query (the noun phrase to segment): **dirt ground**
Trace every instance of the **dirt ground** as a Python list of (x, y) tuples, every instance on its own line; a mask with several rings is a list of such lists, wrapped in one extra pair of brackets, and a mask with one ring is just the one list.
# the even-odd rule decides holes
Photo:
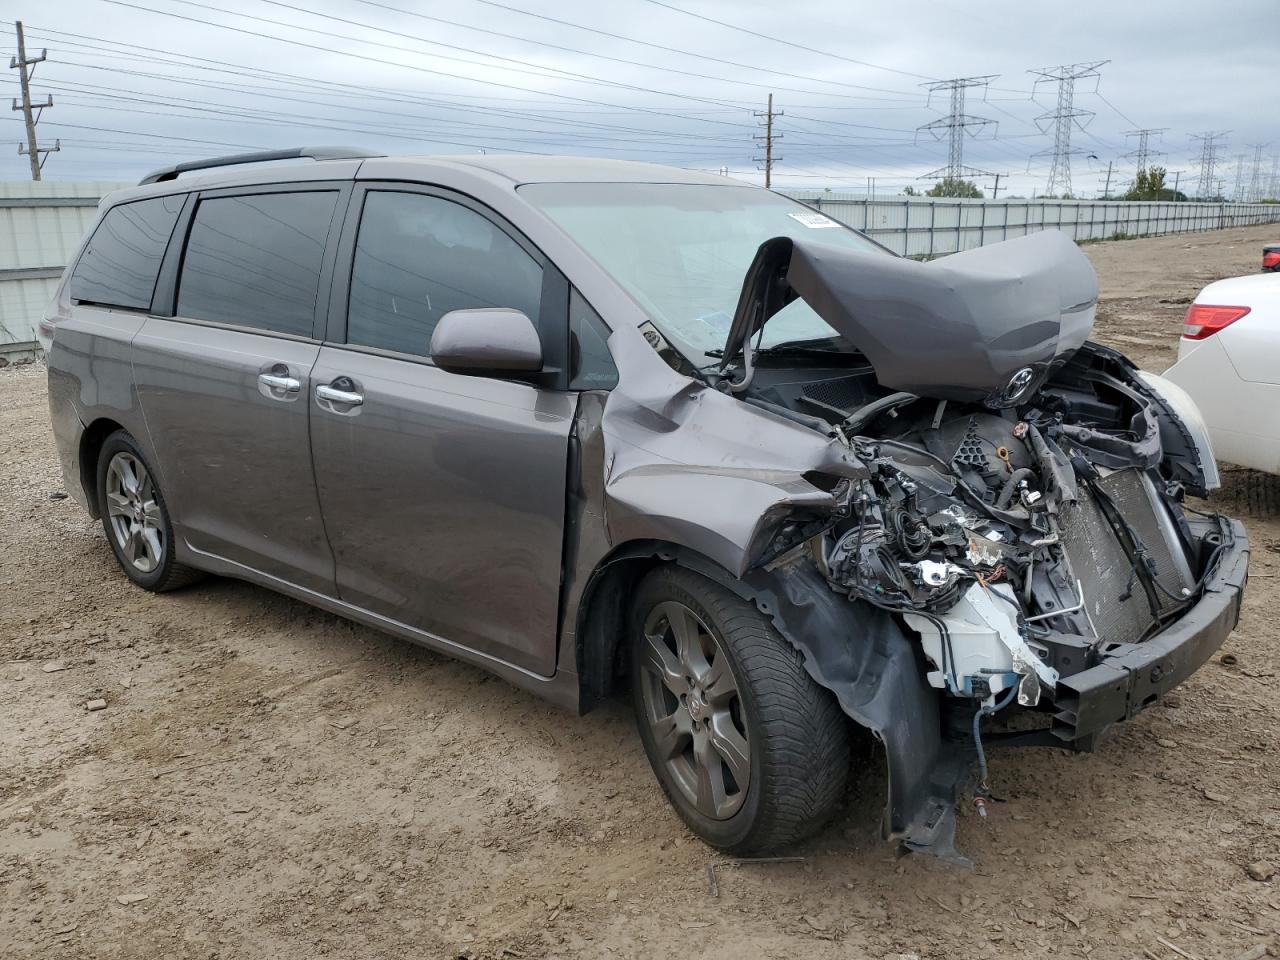
[[(721, 866), (713, 896), (707, 870), (723, 858), (690, 837), (662, 798), (621, 701), (576, 719), (475, 670), (252, 586), (218, 578), (160, 598), (127, 585), (98, 528), (71, 500), (50, 498), (62, 488), (47, 419), (43, 370), (37, 364), (0, 372), (0, 956), (126, 958), (505, 957), (913, 958), (1062, 957), (1231, 960), (1262, 944), (1280, 953), (1280, 879), (1251, 879), (1249, 864), (1280, 861), (1280, 662), (1280, 517), (1247, 517), (1255, 554), (1242, 623), (1225, 647), (1236, 662), (1212, 660), (1177, 693), (1112, 734), (1092, 756), (1043, 748), (995, 753), (992, 784), (1005, 798), (984, 822), (962, 805), (958, 844), (977, 864), (967, 873), (923, 857), (900, 858), (877, 834), (885, 780), (875, 768), (859, 776), (838, 819), (787, 863)], [(1087, 246), (1103, 282), (1100, 336), (1157, 371), (1171, 360), (1186, 303), (1207, 280), (1255, 271), (1269, 228)], [(1227, 507), (1242, 505), (1236, 493), (1256, 480), (1228, 472)]]

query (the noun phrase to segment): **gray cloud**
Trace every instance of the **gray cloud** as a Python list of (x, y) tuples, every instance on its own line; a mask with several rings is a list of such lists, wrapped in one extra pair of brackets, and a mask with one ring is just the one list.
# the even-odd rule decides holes
[[(966, 112), (999, 122), (965, 144), (966, 164), (1006, 175), (1001, 192), (1042, 190), (1048, 161), (1031, 157), (1052, 145), (1034, 121), (1057, 101), (1052, 84), (1034, 88), (1029, 68), (1107, 58), (1100, 80), (1080, 83), (1075, 105), (1096, 114), (1074, 137), (1073, 182), (1078, 195), (1096, 193), (1109, 160), (1114, 163), (1113, 186), (1133, 175), (1124, 131), (1139, 126), (1169, 129), (1154, 145), (1187, 184), (1197, 175), (1189, 132), (1231, 129), (1220, 175), (1231, 181), (1236, 153), (1267, 141), (1266, 164), (1280, 148), (1272, 81), (1280, 41), (1268, 22), (1270, 3), (1228, 0), (1207, 8), (1189, 0), (1150, 4), (1085, 2), (876, 3), (670, 0), (671, 5), (742, 28), (734, 30), (645, 0), (612, 3), (456, 0), (428, 5), (408, 0), (127, 0), (132, 6), (100, 0), (20, 1), (9, 8), (26, 22), (30, 46), (49, 49), (49, 61), (37, 68), (35, 90), (56, 98), (40, 127), (42, 142), (61, 137), (65, 148), (46, 164), (48, 178), (130, 180), (166, 162), (255, 148), (310, 143), (350, 143), (398, 153), (529, 152), (607, 155), (715, 170), (758, 181), (755, 117), (770, 90), (782, 112), (776, 185), (862, 192), (874, 176), (878, 192), (895, 193), (946, 162), (946, 145), (914, 130), (946, 112), (945, 94), (927, 98), (926, 79), (998, 74), (987, 93), (971, 92)], [(0, 168), (6, 178), (23, 178), (26, 160), (11, 155)], [(22, 136), (16, 113), (4, 129), (15, 144)]]

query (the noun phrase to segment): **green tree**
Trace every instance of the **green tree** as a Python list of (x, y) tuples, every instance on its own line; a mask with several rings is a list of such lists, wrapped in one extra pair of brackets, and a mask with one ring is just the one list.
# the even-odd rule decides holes
[(922, 195), (913, 187), (908, 184), (901, 193), (905, 196), (912, 197)]
[(941, 180), (926, 192), (926, 196), (935, 197), (982, 198), (984, 193), (971, 181), (958, 178), (952, 178), (948, 177)]
[(1128, 201), (1141, 201), (1179, 199), (1182, 195), (1164, 187), (1167, 173), (1164, 167), (1139, 168), (1133, 185), (1120, 199)]

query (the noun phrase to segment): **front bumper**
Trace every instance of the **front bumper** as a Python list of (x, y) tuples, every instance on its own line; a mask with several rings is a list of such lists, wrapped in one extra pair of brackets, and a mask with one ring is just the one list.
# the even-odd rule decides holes
[(1168, 628), (1140, 644), (1115, 644), (1098, 665), (1058, 680), (1052, 734), (1063, 741), (1076, 741), (1097, 733), (1112, 724), (1133, 717), (1195, 672), (1221, 646), (1238, 622), (1248, 570), (1249, 543), (1242, 523), (1232, 520), (1230, 525), (1234, 536), (1199, 602)]

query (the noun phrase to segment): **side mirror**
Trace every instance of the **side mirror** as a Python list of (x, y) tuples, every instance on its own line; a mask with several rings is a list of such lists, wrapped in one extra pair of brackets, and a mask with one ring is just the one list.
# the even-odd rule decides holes
[(451, 311), (440, 318), (431, 338), (430, 357), (438, 367), (453, 372), (479, 374), (495, 374), (540, 371), (543, 363), (540, 339), (533, 323), (522, 311), (503, 308), (482, 308)]

